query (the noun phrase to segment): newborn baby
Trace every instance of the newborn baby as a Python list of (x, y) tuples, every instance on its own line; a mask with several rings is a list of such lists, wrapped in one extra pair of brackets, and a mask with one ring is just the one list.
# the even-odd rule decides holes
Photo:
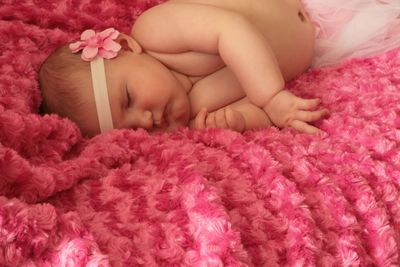
[(69, 118), (79, 126), (83, 134), (90, 136), (116, 128), (143, 128), (150, 131), (172, 130), (182, 125), (200, 129), (211, 127), (226, 128), (241, 132), (245, 130), (270, 126), (291, 127), (306, 133), (317, 133), (319, 129), (309, 124), (320, 119), (327, 114), (327, 109), (318, 109), (319, 99), (302, 99), (284, 89), (285, 83), (308, 69), (313, 59), (314, 45), (314, 28), (298, 0), (172, 0), (147, 10), (137, 19), (129, 35), (121, 33), (111, 28), (99, 33), (89, 30), (82, 34), (81, 41), (58, 48), (43, 64), (39, 74), (43, 98), (43, 110)]

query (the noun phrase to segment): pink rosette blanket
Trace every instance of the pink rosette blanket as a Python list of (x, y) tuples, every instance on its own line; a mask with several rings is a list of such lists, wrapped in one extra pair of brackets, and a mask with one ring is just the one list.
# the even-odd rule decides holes
[(144, 0), (131, 1), (91, 0), (42, 1), (32, 0), (22, 1), (2, 0), (0, 7), (0, 266), (399, 266), (400, 244), (400, 48), (368, 59), (355, 59), (332, 67), (311, 70), (289, 84), (288, 89), (304, 97), (320, 97), (332, 115), (316, 124), (327, 133), (321, 137), (301, 134), (289, 129), (281, 130), (274, 128), (250, 131), (242, 134), (220, 129), (199, 131), (184, 129), (171, 133), (151, 135), (142, 130), (115, 130), (91, 139), (83, 138), (75, 124), (55, 115), (38, 115), (41, 98), (37, 80), (39, 66), (56, 46), (75, 39), (86, 28), (104, 29), (111, 26), (126, 33), (139, 13), (157, 3)]

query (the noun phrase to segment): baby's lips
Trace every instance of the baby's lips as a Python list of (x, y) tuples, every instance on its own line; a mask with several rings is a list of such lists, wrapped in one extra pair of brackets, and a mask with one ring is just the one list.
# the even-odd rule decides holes
[(153, 124), (154, 128), (158, 128), (160, 129), (164, 128), (168, 128), (169, 125), (167, 121), (164, 117), (164, 116), (162, 117), (158, 120), (154, 120)]

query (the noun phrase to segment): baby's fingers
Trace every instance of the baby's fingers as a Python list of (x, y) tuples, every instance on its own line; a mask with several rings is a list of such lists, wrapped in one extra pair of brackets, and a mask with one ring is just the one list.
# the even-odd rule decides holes
[(225, 109), (221, 109), (217, 111), (216, 112), (215, 119), (216, 125), (218, 128), (222, 128), (225, 129), (229, 128), (229, 127), (227, 123), (226, 113), (226, 109), (224, 108)]
[(194, 128), (197, 129), (204, 129), (206, 128), (206, 124), (207, 110), (204, 108), (200, 110), (200, 111), (196, 116), (194, 123)]
[(329, 113), (327, 109), (320, 109), (322, 110), (312, 111), (301, 111), (303, 110), (296, 112), (296, 114), (295, 119), (306, 122), (313, 122), (318, 120), (322, 118), (328, 114)]
[(293, 120), (290, 124), (291, 127), (300, 132), (310, 134), (316, 134), (321, 133), (323, 132), (319, 129), (313, 126), (306, 123), (307, 122), (297, 120)]
[(245, 120), (240, 112), (234, 110), (228, 107), (225, 112), (226, 112), (226, 119), (229, 129), (234, 130), (239, 132), (243, 132), (245, 128)]
[(317, 107), (321, 102), (321, 100), (319, 99), (300, 99), (298, 103), (298, 108), (300, 109), (307, 110), (311, 110)]
[(206, 128), (216, 128), (215, 112), (214, 112), (207, 114), (206, 123)]

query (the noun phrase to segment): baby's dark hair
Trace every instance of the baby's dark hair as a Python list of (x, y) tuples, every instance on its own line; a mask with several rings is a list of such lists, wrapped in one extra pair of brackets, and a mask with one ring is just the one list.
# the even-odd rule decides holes
[(63, 117), (69, 118), (76, 123), (83, 132), (85, 127), (84, 117), (82, 113), (84, 108), (91, 104), (92, 99), (84, 96), (88, 95), (82, 92), (85, 90), (91, 90), (90, 64), (84, 61), (80, 58), (80, 54), (73, 54), (69, 49), (68, 45), (64, 45), (53, 52), (45, 61), (42, 65), (39, 72), (39, 82), (42, 94), (41, 113), (55, 113)]

